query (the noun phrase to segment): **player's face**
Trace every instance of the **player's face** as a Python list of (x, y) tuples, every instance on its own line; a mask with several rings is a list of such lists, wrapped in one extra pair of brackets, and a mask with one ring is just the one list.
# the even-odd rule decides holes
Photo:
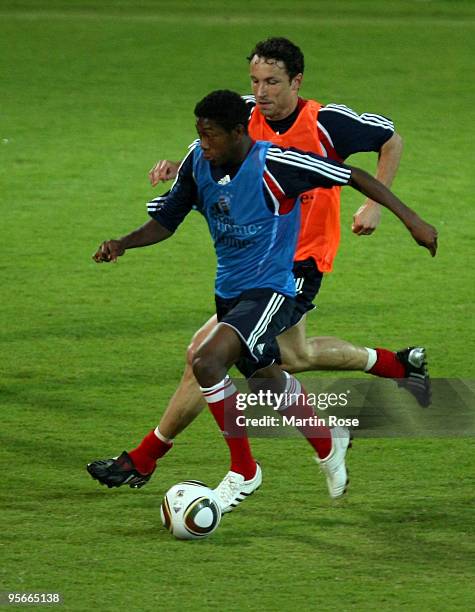
[(228, 132), (215, 122), (205, 118), (197, 118), (196, 126), (204, 156), (212, 165), (221, 165), (234, 162), (239, 155), (239, 145), (241, 141), (239, 134), (236, 130)]
[(298, 75), (291, 80), (282, 61), (269, 59), (254, 55), (250, 63), (250, 75), (253, 93), (255, 96), (258, 108), (267, 119), (272, 120), (278, 120), (283, 119), (292, 113), (296, 108), (298, 101), (298, 91), (300, 87), (302, 79), (302, 74)]

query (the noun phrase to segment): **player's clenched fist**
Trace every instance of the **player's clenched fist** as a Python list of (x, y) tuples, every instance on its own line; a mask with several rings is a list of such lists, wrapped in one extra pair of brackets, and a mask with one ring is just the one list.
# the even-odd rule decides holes
[(98, 263), (105, 262), (116, 262), (118, 257), (124, 255), (125, 249), (119, 240), (109, 240), (103, 242), (93, 256), (94, 261)]
[(379, 204), (369, 201), (360, 207), (353, 216), (352, 232), (360, 236), (363, 235), (369, 235), (373, 233), (380, 223), (381, 217), (381, 208)]
[(175, 162), (168, 160), (159, 160), (155, 165), (149, 172), (149, 179), (152, 186), (156, 186), (160, 182), (164, 182), (175, 178), (177, 174), (179, 168), (180, 162)]
[(415, 241), (420, 245), (428, 249), (433, 257), (436, 255), (437, 249), (437, 245), (438, 233), (436, 228), (419, 218), (415, 219), (409, 228), (409, 229)]

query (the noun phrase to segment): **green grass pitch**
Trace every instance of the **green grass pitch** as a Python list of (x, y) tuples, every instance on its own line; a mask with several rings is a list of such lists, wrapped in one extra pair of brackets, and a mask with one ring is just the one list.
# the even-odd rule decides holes
[[(348, 188), (342, 202), (342, 243), (334, 274), (326, 278), (317, 313), (309, 317), (310, 332), (338, 336), (366, 345), (400, 348), (412, 342), (427, 345), (433, 377), (474, 378), (473, 307), (473, 165), (475, 5), (469, 1), (263, 1), (3, 0), (0, 4), (0, 137), (1, 282), (0, 319), (1, 418), (0, 591), (63, 593), (65, 610), (265, 610), (465, 610), (473, 607), (473, 496), (474, 448), (472, 439), (358, 439), (348, 461), (352, 480), (348, 498), (332, 505), (305, 441), (256, 439), (253, 447), (264, 468), (264, 487), (224, 521), (212, 537), (199, 543), (174, 541), (161, 526), (158, 509), (162, 493), (181, 479), (198, 478), (215, 486), (227, 468), (227, 452), (207, 412), (180, 437), (149, 485), (142, 490), (104, 490), (84, 470), (86, 462), (131, 448), (157, 421), (180, 378), (185, 347), (194, 330), (212, 313), (214, 257), (203, 221), (193, 214), (167, 244), (129, 253), (116, 265), (97, 267), (90, 258), (99, 242), (136, 227), (146, 219), (145, 202), (157, 192), (148, 185), (146, 172), (159, 157), (180, 158), (194, 137), (193, 104), (211, 90), (225, 87), (249, 93), (246, 56), (257, 39), (285, 35), (300, 44), (307, 58), (303, 95), (393, 117), (406, 145), (394, 191), (440, 229), (440, 252), (435, 260), (413, 243), (404, 228), (387, 213), (373, 237), (355, 237), (350, 233), (351, 216), (363, 200)], [(349, 162), (374, 170), (375, 156), (359, 155)]]

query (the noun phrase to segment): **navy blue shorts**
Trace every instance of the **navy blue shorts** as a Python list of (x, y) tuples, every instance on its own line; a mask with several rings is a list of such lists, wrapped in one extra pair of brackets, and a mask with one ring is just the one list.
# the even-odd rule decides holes
[(281, 357), (277, 342), (275, 337), (291, 326), (295, 308), (295, 300), (271, 289), (263, 289), (252, 289), (244, 292), (236, 298), (225, 299), (215, 295), (217, 318), (219, 322), (227, 324), (235, 330), (242, 341), (243, 353), (236, 366), (247, 379), (257, 371), (272, 364)]
[(315, 308), (313, 301), (319, 292), (323, 277), (323, 273), (321, 273), (312, 257), (308, 259), (294, 262), (293, 270), (296, 286), (296, 291), (295, 308), (292, 316), (291, 327), (297, 324), (304, 315), (309, 311)]

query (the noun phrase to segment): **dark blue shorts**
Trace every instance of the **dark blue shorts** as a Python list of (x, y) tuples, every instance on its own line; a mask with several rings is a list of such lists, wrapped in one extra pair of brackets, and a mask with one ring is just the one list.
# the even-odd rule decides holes
[(247, 378), (251, 376), (257, 371), (272, 364), (281, 357), (277, 342), (275, 337), (291, 326), (295, 307), (295, 300), (271, 289), (252, 289), (244, 292), (236, 298), (226, 299), (216, 296), (216, 309), (218, 321), (227, 324), (236, 331), (242, 341), (243, 351), (242, 356), (236, 365), (240, 372)]
[(291, 327), (297, 324), (304, 315), (309, 311), (315, 308), (313, 301), (319, 292), (323, 277), (323, 273), (318, 268), (314, 260), (310, 259), (294, 262), (293, 271), (296, 284), (296, 291), (295, 308), (292, 316)]
[(323, 276), (313, 259), (294, 262), (293, 272), (296, 284), (296, 298), (292, 299), (270, 289), (253, 289), (245, 292), (236, 298), (226, 299), (216, 296), (216, 309), (218, 321), (231, 325), (241, 338), (244, 350), (243, 356), (236, 365), (240, 372), (248, 378), (258, 370), (268, 366), (275, 362), (281, 363), (280, 352), (276, 339), (278, 335), (297, 324), (306, 313), (315, 308), (313, 302), (320, 289)]

